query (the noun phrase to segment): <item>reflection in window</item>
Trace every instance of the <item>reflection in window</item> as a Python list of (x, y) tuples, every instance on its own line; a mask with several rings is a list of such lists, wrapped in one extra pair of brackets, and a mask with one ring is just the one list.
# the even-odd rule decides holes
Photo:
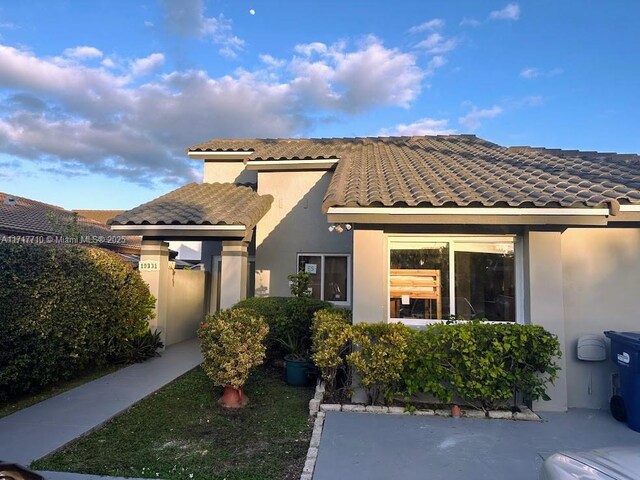
[(398, 249), (391, 250), (390, 261), (390, 289), (391, 317), (398, 318), (438, 319), (449, 317), (449, 246), (445, 243), (424, 244), (424, 248)]
[(334, 302), (348, 302), (349, 267), (348, 262), (350, 258), (346, 255), (298, 255), (298, 270), (310, 273), (310, 285), (312, 297), (318, 299)]
[(484, 318), (494, 321), (515, 321), (515, 275), (513, 245), (507, 244), (457, 243), (455, 254), (455, 273), (456, 315), (465, 319)]
[(435, 319), (447, 319), (453, 316), (464, 319), (486, 319), (492, 321), (516, 321), (514, 245), (512, 241), (484, 241), (469, 238), (462, 241), (422, 242), (402, 243), (391, 243), (389, 279), (390, 313), (392, 318)]

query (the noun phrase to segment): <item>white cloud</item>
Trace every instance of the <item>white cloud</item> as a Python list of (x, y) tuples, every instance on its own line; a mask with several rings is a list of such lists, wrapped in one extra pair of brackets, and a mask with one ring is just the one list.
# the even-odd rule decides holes
[(418, 25), (414, 26), (409, 29), (409, 33), (413, 34), (418, 33), (429, 30), (435, 30), (443, 28), (445, 24), (444, 20), (439, 18), (435, 18)]
[(88, 46), (79, 46), (65, 49), (63, 53), (66, 57), (82, 60), (84, 59), (99, 58), (103, 58), (103, 53), (98, 49), (94, 47)]
[(314, 61), (308, 58), (295, 58), (290, 65), (295, 77), (291, 85), (297, 95), (322, 107), (353, 113), (357, 113), (368, 109), (371, 104), (382, 105), (408, 106), (419, 94), (424, 73), (416, 64), (416, 60), (413, 55), (394, 49), (388, 49), (375, 37), (369, 37), (359, 50), (344, 53), (344, 43), (328, 46), (318, 43), (296, 46), (295, 50), (306, 55), (317, 53), (320, 57)]
[(169, 30), (178, 35), (188, 37), (196, 37), (209, 40), (220, 46), (219, 53), (227, 58), (235, 58), (243, 49), (246, 42), (232, 33), (232, 22), (221, 15), (214, 17), (206, 17), (205, 12), (205, 6), (203, 0), (161, 0), (165, 11), (164, 21)]
[(496, 10), (491, 12), (488, 19), (495, 20), (518, 20), (520, 16), (520, 6), (516, 3), (510, 3), (500, 10)]
[(101, 65), (102, 65), (106, 68), (113, 68), (117, 65), (116, 64), (113, 60), (109, 58), (106, 58), (102, 60)]
[(490, 108), (483, 109), (479, 109), (474, 105), (469, 113), (458, 119), (458, 123), (470, 131), (475, 131), (480, 127), (484, 119), (494, 118), (503, 113), (504, 111), (503, 106), (495, 105)]
[(165, 58), (162, 53), (153, 53), (146, 57), (134, 60), (131, 64), (131, 71), (132, 75), (136, 76), (140, 76), (147, 75), (155, 71), (164, 64)]
[(454, 49), (457, 45), (456, 39), (452, 38), (447, 38), (442, 35), (438, 33), (432, 33), (424, 40), (418, 43), (416, 46), (418, 48), (424, 49), (427, 53), (435, 55), (445, 53)]
[(320, 55), (327, 53), (328, 49), (327, 45), (323, 43), (319, 42), (315, 42), (307, 44), (299, 44), (294, 47), (295, 52), (305, 56), (305, 57), (309, 57), (316, 53)]
[(442, 119), (422, 118), (410, 124), (399, 124), (391, 129), (382, 129), (379, 133), (379, 135), (386, 136), (411, 136), (434, 135), (447, 135), (456, 133), (455, 129), (449, 128), (447, 119)]
[(260, 55), (259, 56), (260, 60), (266, 65), (270, 67), (278, 68), (282, 67), (288, 63), (284, 60), (278, 59), (268, 54), (262, 54)]
[[(177, 71), (163, 75), (153, 70), (163, 64), (164, 58), (159, 52), (137, 60), (119, 59), (117, 64), (109, 58), (103, 59), (103, 65), (92, 67), (72, 62), (60, 63), (54, 58), (40, 57), (33, 53), (0, 44), (0, 152), (38, 163), (38, 169), (50, 168), (70, 172), (96, 172), (140, 182), (150, 179), (173, 184), (195, 178), (194, 166), (184, 155), (184, 147), (212, 137), (279, 137), (300, 134), (307, 130), (318, 115), (338, 112), (356, 114), (381, 106), (407, 107), (419, 93), (424, 72), (417, 66), (415, 55), (385, 46), (373, 36), (354, 49), (342, 44), (327, 46), (325, 53), (311, 58), (293, 56), (289, 61), (262, 56), (266, 66), (251, 72), (242, 70), (220, 77), (213, 77), (201, 70)], [(129, 64), (130, 73), (117, 67)], [(147, 77), (134, 77), (134, 73), (151, 75)]]
[(464, 17), (459, 24), (459, 26), (467, 26), (476, 27), (482, 24), (482, 22), (481, 22), (476, 19), (468, 17)]
[(532, 79), (537, 77), (540, 75), (540, 71), (536, 68), (530, 67), (528, 67), (523, 69), (520, 73), (520, 77), (527, 79)]
[(539, 77), (551, 77), (559, 75), (564, 72), (562, 68), (557, 67), (547, 71), (538, 68), (532, 67), (527, 67), (520, 71), (520, 77), (528, 80), (533, 79)]
[(434, 75), (435, 71), (445, 65), (447, 62), (446, 58), (440, 55), (436, 55), (429, 60), (426, 71), (426, 75)]

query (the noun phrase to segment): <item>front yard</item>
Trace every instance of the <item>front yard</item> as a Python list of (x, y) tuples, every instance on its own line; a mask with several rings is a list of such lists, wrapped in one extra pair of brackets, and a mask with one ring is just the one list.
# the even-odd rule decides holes
[(264, 366), (254, 370), (244, 390), (251, 400), (248, 406), (239, 410), (225, 410), (216, 403), (222, 390), (213, 386), (200, 367), (189, 372), (87, 437), (78, 440), (56, 453), (33, 463), (32, 468), (39, 470), (68, 471), (102, 475), (169, 479), (240, 480), (294, 479), (300, 476), (308, 447), (311, 427), (308, 417), (308, 402), (313, 394), (313, 389), (288, 387), (282, 379), (282, 371)]

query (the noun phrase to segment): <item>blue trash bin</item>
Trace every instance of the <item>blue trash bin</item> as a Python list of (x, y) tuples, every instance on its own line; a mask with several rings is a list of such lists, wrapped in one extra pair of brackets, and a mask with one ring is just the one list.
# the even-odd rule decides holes
[(640, 332), (627, 332), (605, 331), (604, 333), (611, 341), (611, 360), (618, 366), (620, 383), (620, 393), (623, 400), (628, 426), (634, 430), (640, 432)]

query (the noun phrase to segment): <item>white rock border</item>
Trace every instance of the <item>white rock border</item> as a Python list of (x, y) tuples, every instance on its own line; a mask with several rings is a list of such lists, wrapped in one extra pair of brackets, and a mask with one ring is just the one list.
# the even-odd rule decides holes
[(312, 480), (318, 453), (325, 417), (325, 412), (316, 412), (316, 416), (309, 447), (300, 480)]
[[(322, 413), (330, 411), (338, 411), (358, 413), (367, 413), (401, 415), (432, 416), (438, 416), (451, 417), (451, 413), (449, 409), (434, 409), (408, 411), (401, 407), (369, 406), (358, 404), (330, 404), (322, 403), (325, 390), (325, 385), (323, 381), (319, 381), (316, 386), (314, 397), (309, 403), (309, 412), (310, 416), (315, 416)], [(483, 411), (469, 409), (461, 409), (461, 417), (466, 418), (501, 419), (506, 419), (524, 421), (542, 421), (542, 419), (525, 405), (519, 405), (519, 412), (513, 413), (509, 411), (499, 410), (495, 410), (489, 411), (487, 416)]]

